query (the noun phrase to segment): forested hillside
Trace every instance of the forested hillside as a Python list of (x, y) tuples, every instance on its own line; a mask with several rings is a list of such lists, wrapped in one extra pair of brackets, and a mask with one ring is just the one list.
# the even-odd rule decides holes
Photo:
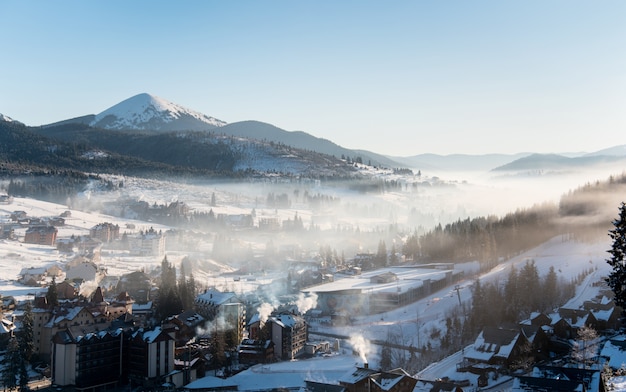
[(501, 259), (507, 259), (540, 244), (557, 235), (564, 234), (583, 240), (593, 237), (606, 236), (610, 227), (611, 218), (624, 197), (626, 186), (626, 174), (611, 176), (608, 180), (585, 185), (562, 196), (559, 205), (547, 203), (509, 213), (502, 217), (493, 216), (469, 218), (451, 223), (444, 226), (440, 225), (422, 235), (415, 233), (409, 236), (402, 253), (417, 260), (430, 261), (456, 261), (479, 260), (485, 269), (491, 268)]

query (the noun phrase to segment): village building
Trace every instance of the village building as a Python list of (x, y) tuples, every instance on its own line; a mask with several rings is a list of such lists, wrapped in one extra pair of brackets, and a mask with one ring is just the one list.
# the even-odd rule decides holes
[(596, 369), (585, 369), (570, 367), (536, 366), (529, 375), (515, 377), (511, 391), (512, 392), (549, 391), (570, 391), (574, 392), (597, 391), (601, 390), (601, 382), (600, 371)]
[(283, 360), (292, 360), (300, 356), (305, 353), (305, 347), (308, 336), (307, 324), (303, 317), (292, 314), (279, 314), (268, 317), (267, 323), (269, 323), (271, 332), (271, 341), (274, 343), (275, 351), (274, 351), (276, 359)]
[(79, 335), (75, 335), (68, 329), (57, 331), (52, 340), (52, 353), (51, 368), (52, 382), (60, 387), (73, 386), (76, 391), (89, 390), (98, 390), (117, 385), (124, 380), (122, 376), (124, 369), (124, 335), (121, 329), (113, 331), (103, 331)]
[(417, 267), (391, 267), (359, 273), (348, 276), (336, 274), (333, 281), (307, 288), (301, 291), (308, 294), (314, 293), (318, 296), (317, 307), (323, 315), (327, 315), (334, 319), (339, 319), (343, 317), (360, 316), (380, 313), (415, 302), (423, 297), (452, 283), (462, 276), (462, 272), (455, 272), (452, 264), (434, 264)]
[(115, 289), (116, 292), (128, 292), (131, 297), (139, 304), (144, 304), (150, 301), (150, 293), (152, 286), (151, 278), (143, 271), (135, 271), (121, 276)]
[(152, 330), (138, 330), (132, 334), (129, 345), (129, 364), (128, 362), (129, 375), (132, 385), (139, 385), (145, 388), (153, 388), (161, 384), (162, 380), (175, 369), (175, 347), (174, 338), (159, 327)]
[[(354, 371), (346, 375), (338, 380), (340, 386), (343, 387), (343, 391), (348, 392), (372, 391), (373, 392), (397, 392), (412, 391), (417, 383), (417, 379), (410, 376), (407, 372), (402, 369), (396, 369), (388, 371), (383, 371), (370, 369), (366, 363), (363, 367), (359, 367)], [(328, 389), (321, 389), (321, 385), (311, 385), (313, 391), (322, 391)]]
[(185, 344), (196, 335), (196, 329), (203, 326), (205, 322), (204, 317), (192, 310), (190, 310), (167, 318), (163, 325), (164, 330), (174, 335), (177, 346)]
[(139, 235), (133, 236), (128, 236), (129, 248), (132, 254), (143, 256), (155, 256), (159, 257), (165, 255), (165, 236), (162, 232), (158, 232), (151, 227), (148, 231), (140, 233)]
[(226, 226), (237, 229), (249, 228), (253, 226), (253, 218), (251, 214), (218, 214), (217, 218), (218, 222), (220, 222)]
[(492, 327), (485, 327), (480, 333), (471, 347), (464, 350), (464, 356), (463, 363), (457, 367), (480, 373), (490, 369), (494, 370), (509, 367), (523, 355), (530, 355), (527, 351), (529, 344), (528, 340), (521, 329), (508, 329)]
[(242, 302), (234, 292), (221, 292), (215, 289), (208, 289), (196, 297), (194, 301), (195, 310), (207, 320), (212, 320), (224, 309), (224, 305), (231, 304), (241, 304)]
[(80, 287), (78, 283), (66, 280), (63, 281), (63, 282), (56, 284), (57, 294), (59, 300), (73, 300), (78, 298)]
[(105, 243), (111, 242), (115, 240), (119, 239), (120, 233), (120, 229), (119, 225), (114, 224), (106, 222), (104, 223), (100, 223), (90, 229), (90, 237), (97, 239)]
[(274, 346), (275, 346), (272, 340), (265, 340), (243, 339), (239, 345), (238, 352), (239, 363), (251, 365), (261, 363), (269, 363), (275, 360)]
[(44, 280), (47, 275), (47, 268), (43, 267), (34, 268), (33, 266), (29, 268), (24, 268), (19, 272), (20, 277), (18, 281), (22, 284), (29, 286), (40, 286)]
[(281, 226), (281, 223), (279, 219), (275, 217), (263, 217), (258, 219), (258, 226), (261, 231), (279, 231)]
[(24, 242), (33, 244), (54, 246), (56, 239), (58, 231), (54, 226), (30, 226), (26, 231), (24, 239)]
[(74, 336), (81, 336), (89, 333), (107, 330), (111, 325), (113, 321), (132, 311), (132, 300), (126, 295), (120, 295), (111, 305), (105, 300), (100, 287), (98, 287), (89, 301), (66, 301), (54, 308), (48, 305), (45, 297), (37, 297), (34, 302), (33, 309), (33, 340), (35, 353), (45, 362), (50, 362), (51, 349), (50, 342), (57, 332), (67, 330)]
[(576, 337), (579, 329), (583, 327), (587, 327), (597, 329), (598, 325), (598, 321), (590, 310), (576, 309), (560, 308), (557, 313), (551, 315), (551, 325), (555, 336), (562, 339), (572, 339)]
[(16, 309), (17, 303), (17, 302), (14, 296), (1, 296), (0, 294), (1, 300), (1, 309), (0, 313), (11, 312)]
[(14, 332), (16, 328), (15, 324), (11, 321), (3, 317), (0, 320), (0, 349), (4, 350), (10, 338), (14, 336)]
[(104, 274), (94, 262), (86, 260), (81, 261), (83, 262), (74, 262), (69, 264), (66, 273), (66, 279), (72, 281), (80, 282), (84, 282), (93, 281), (97, 283), (104, 277)]
[(17, 238), (13, 224), (0, 224), (0, 239), (3, 239), (16, 240)]

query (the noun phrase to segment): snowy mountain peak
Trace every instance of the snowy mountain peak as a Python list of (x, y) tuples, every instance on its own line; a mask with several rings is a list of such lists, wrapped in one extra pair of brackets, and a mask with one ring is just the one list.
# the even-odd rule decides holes
[(0, 121), (9, 122), (16, 122), (16, 121), (9, 117), (0, 113)]
[(223, 121), (186, 108), (151, 94), (143, 93), (127, 99), (96, 115), (90, 126), (108, 129), (170, 131), (193, 130), (207, 130), (226, 125)]

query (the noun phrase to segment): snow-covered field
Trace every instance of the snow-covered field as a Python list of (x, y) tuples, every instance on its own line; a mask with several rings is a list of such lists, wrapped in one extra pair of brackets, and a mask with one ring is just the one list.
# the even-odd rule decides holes
[[(29, 298), (45, 289), (38, 287), (32, 287), (24, 286), (16, 282), (22, 269), (29, 268), (49, 267), (53, 265), (63, 266), (75, 255), (59, 252), (56, 247), (23, 243), (26, 228), (14, 230), (19, 241), (5, 239), (0, 241), (0, 294), (4, 296), (14, 296), (19, 300)], [(72, 216), (65, 219), (66, 224), (58, 228), (57, 238), (69, 238), (73, 236), (88, 235), (90, 228), (100, 223), (107, 222), (118, 225), (128, 232), (133, 233), (153, 227), (157, 230), (166, 228), (165, 226), (155, 225), (151, 223), (119, 218), (97, 213), (90, 213), (69, 209), (65, 206), (33, 199), (23, 198), (14, 198), (13, 203), (0, 205), (0, 222), (7, 222), (12, 212), (19, 211), (25, 211), (29, 217), (55, 217), (66, 211), (70, 211)], [(112, 267), (109, 272), (113, 274), (124, 271), (128, 272), (143, 268), (152, 269), (160, 260), (156, 258), (139, 258), (131, 259), (126, 257), (122, 263), (119, 258), (111, 257), (105, 250), (101, 266)], [(135, 229), (127, 229), (126, 223), (134, 225)], [(116, 265), (120, 266), (119, 270), (114, 269)]]

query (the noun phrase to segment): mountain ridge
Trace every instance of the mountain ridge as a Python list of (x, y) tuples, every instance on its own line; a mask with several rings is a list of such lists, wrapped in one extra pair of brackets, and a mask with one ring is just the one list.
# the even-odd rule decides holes
[[(140, 93), (124, 100), (95, 115), (91, 114), (60, 121), (38, 127), (44, 131), (54, 131), (59, 138), (60, 131), (82, 138), (81, 134), (75, 131), (91, 132), (97, 130), (130, 131), (143, 132), (148, 134), (174, 132), (212, 132), (230, 137), (237, 137), (290, 146), (303, 151), (312, 151), (344, 159), (349, 162), (357, 161), (377, 167), (388, 168), (400, 168), (407, 167), (414, 170), (445, 171), (505, 171), (509, 170), (562, 169), (566, 167), (578, 167), (585, 164), (594, 165), (617, 161), (616, 157), (626, 156), (626, 145), (610, 147), (596, 152), (588, 153), (581, 152), (555, 154), (563, 158), (548, 159), (546, 154), (535, 154), (531, 152), (525, 152), (514, 154), (485, 154), (481, 155), (461, 154), (440, 155), (436, 154), (422, 154), (406, 157), (399, 157), (379, 154), (369, 151), (344, 148), (330, 140), (318, 137), (303, 131), (289, 131), (265, 122), (250, 120), (228, 123), (147, 93)], [(10, 117), (0, 114), (0, 120), (18, 122)], [(575, 159), (566, 162), (564, 158)]]

